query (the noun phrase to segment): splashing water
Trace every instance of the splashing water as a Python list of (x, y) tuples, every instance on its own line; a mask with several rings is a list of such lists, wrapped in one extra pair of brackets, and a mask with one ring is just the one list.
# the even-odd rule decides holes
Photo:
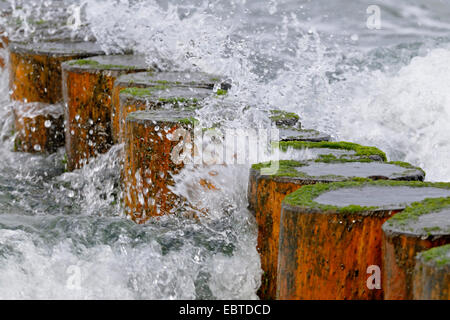
[[(380, 6), (382, 30), (366, 29), (368, 0), (355, 0), (345, 5), (325, 1), (270, 0), (266, 6), (255, 0), (141, 0), (25, 1), (9, 0), (13, 7), (12, 16), (21, 22), (7, 30), (10, 35), (19, 39), (38, 41), (43, 35), (38, 27), (49, 21), (56, 21), (50, 33), (85, 39), (95, 38), (108, 53), (117, 53), (130, 49), (146, 55), (148, 63), (169, 70), (196, 70), (228, 76), (234, 85), (226, 97), (207, 104), (198, 115), (205, 126), (220, 122), (223, 127), (264, 127), (269, 125), (265, 110), (278, 108), (299, 113), (304, 126), (324, 131), (335, 138), (373, 145), (385, 150), (392, 160), (406, 160), (427, 170), (429, 180), (450, 181), (450, 169), (446, 164), (450, 155), (450, 135), (447, 124), (450, 119), (450, 95), (447, 88), (450, 78), (450, 25), (447, 21), (450, 7), (442, 1), (402, 0)], [(64, 172), (64, 150), (50, 156), (38, 156), (13, 152), (13, 118), (8, 100), (8, 81), (6, 71), (0, 73), (0, 298), (155, 299), (255, 299), (261, 273), (259, 258), (256, 248), (256, 229), (254, 219), (247, 209), (246, 192), (249, 166), (216, 166), (205, 169), (187, 168), (175, 177), (174, 192), (183, 196), (199, 210), (198, 219), (168, 216), (139, 227), (125, 218), (120, 205), (120, 153), (123, 146), (117, 146), (82, 169), (71, 173)], [(312, 156), (306, 151), (301, 154), (288, 154), (307, 158)], [(203, 188), (197, 181), (205, 181)]]

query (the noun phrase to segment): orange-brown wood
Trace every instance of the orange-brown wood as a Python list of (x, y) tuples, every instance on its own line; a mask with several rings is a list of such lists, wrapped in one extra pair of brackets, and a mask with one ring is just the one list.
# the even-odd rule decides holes
[[(124, 131), (120, 129), (121, 124), (122, 120), (125, 123), (126, 117), (120, 118), (120, 95), (121, 91), (127, 87), (124, 83), (115, 83), (113, 87), (112, 94), (112, 103), (111, 119), (112, 133), (112, 138), (114, 143), (119, 143), (123, 142), (123, 136), (121, 140), (120, 134)], [(142, 110), (141, 108), (137, 109), (132, 111)]]
[(360, 300), (383, 299), (383, 290), (374, 289), (370, 290), (367, 286), (368, 275), (366, 271), (369, 266), (382, 266), (381, 226), (392, 215), (396, 213), (392, 211), (384, 211), (348, 214), (342, 214), (327, 212), (310, 211), (283, 204), (281, 219), (280, 246), (278, 275), (277, 298), (281, 300)]
[(66, 61), (76, 59), (102, 54), (98, 47), (94, 44), (78, 42), (63, 41), (59, 42), (54, 42), (44, 43), (40, 45), (32, 44), (12, 43), (9, 45), (10, 59), (10, 66), (9, 66), (11, 98), (16, 101), (31, 102), (38, 102), (54, 104), (62, 101), (62, 73), (61, 64)]
[[(124, 179), (124, 202), (127, 214), (134, 222), (143, 223), (152, 217), (165, 215), (173, 213), (179, 208), (183, 200), (171, 191), (170, 187), (174, 185), (173, 174), (177, 174), (184, 166), (183, 162), (174, 161), (173, 153), (179, 154), (185, 145), (192, 142), (192, 125), (180, 120), (184, 116), (177, 116), (172, 120), (168, 118), (162, 119), (155, 116), (156, 112), (151, 113), (143, 111), (132, 113), (127, 117), (125, 151), (125, 159), (123, 171)], [(183, 130), (184, 134), (177, 139), (177, 129)]]
[(15, 151), (21, 151), (33, 153), (51, 153), (56, 152), (58, 148), (64, 146), (64, 135), (62, 130), (64, 118), (62, 105), (52, 105), (37, 103), (30, 103), (26, 104), (20, 103), (16, 103), (13, 109), (15, 121), (16, 138), (15, 139)]
[[(250, 207), (254, 212), (258, 229), (258, 236), (257, 249), (261, 258), (261, 267), (263, 271), (261, 282), (261, 286), (258, 291), (259, 297), (263, 300), (271, 300), (276, 299), (277, 271), (280, 221), (281, 206), (285, 196), (297, 190), (302, 187), (302, 183), (296, 183), (288, 179), (272, 179), (266, 176), (262, 176), (255, 170), (251, 170), (249, 185), (249, 192), (248, 199), (251, 204)], [(313, 183), (305, 182), (305, 185)]]
[[(65, 115), (66, 133), (66, 151), (68, 159), (67, 170), (79, 169), (92, 158), (109, 150), (113, 143), (111, 128), (112, 94), (114, 82), (119, 75), (146, 70), (146, 68), (138, 57), (135, 65), (129, 62), (130, 57), (127, 57), (127, 66), (108, 65), (106, 64), (89, 67), (89, 65), (79, 65), (68, 63), (63, 65), (63, 75), (64, 97), (66, 105)], [(120, 57), (115, 57), (114, 60), (120, 61)]]
[(413, 300), (450, 300), (450, 271), (448, 267), (446, 271), (442, 269), (440, 270), (435, 268), (431, 266), (419, 264), (417, 267), (417, 269), (414, 280), (414, 291)]
[(119, 103), (119, 108), (115, 108), (118, 113), (118, 117), (113, 117), (112, 123), (113, 127), (113, 134), (116, 138), (116, 143), (123, 143), (125, 140), (124, 134), (125, 130), (126, 120), (128, 114), (136, 111), (156, 109), (161, 106), (149, 100), (148, 101), (141, 99), (136, 99), (128, 97), (123, 97)]
[(60, 102), (62, 98), (61, 81), (61, 63), (72, 58), (60, 57), (51, 57), (47, 55), (41, 55), (29, 54), (10, 52), (10, 81), (11, 99), (16, 101), (54, 103)]
[(413, 300), (450, 300), (450, 265), (438, 266), (434, 263), (429, 261), (425, 261), (422, 256), (417, 257), (413, 280)]
[(450, 243), (450, 236), (433, 239), (422, 239), (419, 237), (410, 236), (403, 234), (388, 234), (384, 233), (383, 236), (383, 285), (386, 300), (409, 300), (413, 299), (413, 276), (415, 264), (415, 257), (420, 252), (438, 246)]
[[(18, 133), (17, 140), (17, 150), (29, 152), (52, 152), (65, 143), (60, 139), (64, 134), (64, 122), (45, 115), (48, 104), (57, 104), (62, 102), (62, 73), (61, 64), (65, 61), (101, 53), (95, 45), (85, 43), (63, 42), (45, 43), (41, 45), (12, 42), (9, 47), (10, 55), (10, 62), (9, 67), (11, 99), (25, 103), (39, 103), (33, 105), (34, 112), (41, 114), (37, 117), (27, 117), (20, 119), (21, 112), (16, 112), (16, 129)], [(42, 125), (47, 121), (51, 121), (51, 130)], [(84, 47), (93, 48), (90, 52)], [(44, 108), (40, 113), (37, 108)], [(29, 131), (30, 127), (34, 131)]]

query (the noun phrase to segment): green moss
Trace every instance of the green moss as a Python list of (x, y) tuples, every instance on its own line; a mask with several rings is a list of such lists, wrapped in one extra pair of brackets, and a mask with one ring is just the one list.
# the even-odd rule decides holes
[(285, 197), (283, 203), (293, 206), (319, 210), (322, 212), (328, 211), (340, 213), (352, 213), (376, 210), (378, 207), (366, 207), (354, 205), (343, 207), (320, 204), (313, 200), (326, 192), (343, 188), (360, 188), (366, 186), (393, 187), (400, 186), (415, 187), (419, 188), (424, 187), (433, 187), (437, 188), (450, 189), (450, 183), (434, 183), (411, 181), (397, 181), (385, 180), (373, 181), (360, 178), (345, 182), (328, 183), (324, 184), (320, 183), (313, 185), (305, 186)]
[(190, 118), (184, 118), (177, 121), (181, 123), (182, 123), (182, 124), (194, 126), (199, 123), (199, 121), (193, 117), (188, 117)]
[(151, 96), (155, 91), (164, 90), (169, 89), (169, 87), (165, 85), (159, 85), (157, 86), (156, 86), (144, 88), (135, 87), (125, 88), (120, 91), (120, 93), (128, 94), (137, 97)]
[[(431, 213), (440, 211), (446, 208), (450, 208), (450, 197), (446, 198), (427, 199), (423, 201), (413, 203), (409, 206), (402, 212), (397, 214), (388, 220), (387, 225), (395, 227), (399, 227), (405, 229), (407, 225), (418, 220), (420, 216)], [(428, 228), (427, 232), (438, 231), (437, 229), (432, 230)]]
[[(299, 171), (295, 168), (300, 168), (307, 165), (311, 162), (309, 161), (282, 160), (277, 161), (278, 169), (276, 173), (271, 176), (276, 177), (297, 177), (302, 178), (325, 179), (338, 179), (343, 177), (338, 175), (315, 176), (311, 177), (302, 172)], [(333, 163), (337, 163), (370, 162), (377, 162), (369, 159), (353, 160), (355, 159), (339, 159), (336, 161), (330, 161), (327, 157), (323, 160), (319, 158), (313, 162)], [(260, 171), (264, 168), (269, 168), (273, 166), (273, 161), (262, 163), (252, 165), (252, 169)], [(411, 172), (422, 169), (417, 168), (407, 163), (402, 163), (402, 167), (409, 169)], [(391, 164), (395, 165), (399, 162), (388, 162), (385, 164)]]
[(139, 88), (134, 87), (130, 88), (126, 88), (121, 90), (120, 93), (128, 94), (133, 96), (140, 97), (147, 96), (151, 96), (153, 91), (147, 88)]
[(432, 262), (436, 263), (437, 266), (442, 267), (448, 265), (450, 265), (450, 244), (442, 246), (433, 248), (424, 252), (420, 253), (419, 256), (426, 262)]
[[(321, 148), (336, 149), (354, 151), (356, 157), (365, 157), (369, 158), (373, 156), (379, 156), (383, 161), (387, 161), (387, 157), (385, 153), (379, 149), (375, 147), (365, 146), (354, 143), (348, 142), (331, 142), (327, 141), (319, 142), (288, 141), (281, 141), (280, 144), (280, 148), (282, 151), (286, 151), (290, 148), (299, 149), (306, 149)], [(332, 159), (337, 160), (336, 156), (332, 155), (322, 155), (321, 158), (328, 157), (331, 162)]]
[(157, 81), (153, 81), (156, 83), (165, 85), (169, 84), (169, 81), (165, 80), (155, 80)]
[(65, 152), (64, 157), (61, 162), (62, 162), (62, 163), (64, 167), (64, 172), (67, 172), (68, 158), (67, 154)]
[(271, 114), (269, 118), (270, 118), (271, 121), (276, 122), (288, 120), (300, 120), (300, 117), (296, 114), (295, 113), (278, 110), (271, 110), (270, 113)]
[(21, 139), (19, 137), (16, 137), (15, 141), (14, 139), (14, 151), (16, 152), (20, 151), (22, 143)]
[(69, 65), (88, 66), (89, 66), (96, 69), (103, 69), (107, 70), (112, 69), (133, 70), (137, 68), (134, 66), (119, 65), (109, 64), (101, 64), (97, 61), (88, 59), (79, 59), (81, 60), (77, 60), (71, 61), (70, 60)]
[(196, 98), (190, 98), (178, 97), (174, 97), (172, 98), (159, 98), (158, 101), (164, 103), (178, 104), (179, 103), (198, 103), (198, 99)]
[(85, 59), (80, 59), (82, 60), (78, 60), (70, 61), (69, 64), (72, 65), (76, 65), (83, 66), (87, 65), (92, 66), (96, 66), (100, 64), (99, 62), (93, 60)]
[(216, 93), (218, 96), (223, 96), (227, 94), (227, 90), (222, 89), (218, 89)]

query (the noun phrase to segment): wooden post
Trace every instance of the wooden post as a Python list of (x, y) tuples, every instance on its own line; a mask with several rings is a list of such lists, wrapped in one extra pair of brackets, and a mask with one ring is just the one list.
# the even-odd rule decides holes
[(280, 161), (278, 172), (273, 175), (262, 174), (261, 170), (270, 165), (262, 164), (253, 166), (250, 173), (249, 196), (250, 208), (254, 211), (258, 227), (258, 249), (261, 255), (261, 262), (264, 273), (259, 294), (262, 299), (275, 299), (276, 293), (276, 284), (279, 238), (281, 205), (285, 196), (297, 190), (303, 186), (319, 183), (325, 183), (350, 180), (356, 178), (386, 179), (395, 180), (424, 180), (424, 172), (407, 164), (398, 165), (393, 163), (386, 163), (367, 160), (360, 162), (351, 161), (345, 162), (330, 162), (319, 159), (315, 161), (301, 162), (285, 160)]
[(111, 99), (114, 81), (121, 75), (141, 71), (149, 70), (143, 56), (124, 55), (122, 56), (101, 56), (88, 59), (70, 61), (63, 64), (63, 90), (66, 107), (65, 111), (66, 137), (66, 151), (68, 158), (68, 170), (79, 169), (93, 157), (109, 150), (113, 143), (111, 129), (111, 116), (112, 104)]
[(281, 300), (292, 299), (338, 299), (355, 299), (359, 300), (374, 299), (383, 299), (383, 289), (381, 283), (382, 249), (382, 224), (393, 215), (404, 210), (406, 205), (430, 198), (450, 197), (450, 184), (396, 181), (355, 181), (328, 184), (317, 184), (313, 186), (306, 186), (287, 196), (283, 202), (281, 215), (278, 266), (277, 298)]
[(431, 199), (421, 203), (415, 204), (387, 221), (383, 226), (383, 285), (386, 300), (409, 300), (413, 299), (413, 276), (417, 253), (435, 247), (450, 243), (450, 199)]
[[(10, 58), (10, 64), (9, 68), (11, 96), (12, 100), (23, 102), (17, 104), (15, 109), (16, 127), (18, 134), (16, 142), (17, 150), (32, 152), (54, 152), (59, 147), (64, 146), (64, 139), (59, 138), (64, 134), (64, 127), (59, 114), (56, 119), (54, 112), (48, 113), (48, 109), (55, 109), (48, 105), (62, 103), (62, 89), (61, 85), (62, 79), (61, 63), (68, 60), (102, 54), (103, 53), (96, 44), (87, 42), (75, 42), (63, 41), (61, 42), (54, 42), (32, 43), (28, 44), (13, 42), (9, 44)], [(53, 124), (48, 128), (43, 124), (52, 122)], [(39, 115), (35, 120), (32, 116), (37, 114)], [(29, 103), (34, 103), (30, 107)]]
[(194, 112), (187, 110), (160, 110), (156, 111), (139, 111), (128, 114), (126, 121), (125, 144), (125, 161), (123, 170), (124, 180), (124, 202), (127, 215), (134, 221), (138, 223), (143, 223), (151, 217), (175, 213), (179, 207), (181, 199), (169, 189), (174, 184), (172, 175), (178, 173), (184, 166), (183, 155), (192, 155), (190, 147), (193, 143)]
[(450, 245), (444, 245), (446, 246), (437, 247), (424, 252), (418, 255), (414, 275), (414, 293), (413, 298), (416, 300), (450, 300)]
[(13, 107), (15, 123), (15, 129), (17, 133), (15, 141), (15, 151), (20, 151), (34, 153), (53, 153), (64, 144), (64, 133), (62, 129), (64, 120), (63, 113), (63, 106), (59, 104), (29, 103), (16, 102)]
[(128, 91), (135, 94), (133, 96), (146, 95), (151, 94), (150, 91), (164, 89), (175, 88), (196, 89), (197, 92), (204, 92), (207, 90), (212, 90), (216, 87), (226, 91), (230, 88), (230, 84), (217, 76), (204, 73), (182, 72), (140, 72), (120, 76), (115, 82), (112, 95), (112, 131), (114, 144), (120, 142), (119, 137), (122, 124), (119, 123), (126, 120), (126, 115), (121, 115), (121, 102), (120, 93), (126, 89), (136, 88)]

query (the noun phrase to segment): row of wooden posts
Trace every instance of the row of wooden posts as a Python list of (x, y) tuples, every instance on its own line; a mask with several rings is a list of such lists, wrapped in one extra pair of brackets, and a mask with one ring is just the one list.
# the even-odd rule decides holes
[[(255, 215), (258, 226), (258, 246), (263, 272), (259, 296), (267, 299), (450, 299), (450, 183), (424, 183), (425, 172), (406, 163), (387, 162), (386, 155), (378, 149), (345, 142), (330, 142), (330, 137), (313, 130), (302, 130), (298, 115), (274, 111), (268, 116), (281, 130), (280, 150), (291, 157), (277, 162), (277, 172), (264, 171), (274, 163), (254, 164), (251, 170), (248, 191), (249, 208)], [(172, 176), (184, 168), (184, 163), (174, 163), (172, 156), (179, 143), (176, 131), (181, 128), (191, 135), (194, 127), (195, 110), (200, 108), (203, 99), (225, 94), (231, 85), (218, 76), (195, 72), (161, 72), (147, 65), (142, 55), (105, 55), (97, 44), (90, 42), (55, 41), (35, 43), (9, 43), (9, 68), (11, 98), (14, 104), (16, 150), (35, 153), (51, 153), (65, 145), (68, 171), (80, 168), (116, 143), (124, 143), (122, 179), (123, 183), (123, 202), (126, 214), (137, 223), (143, 223), (153, 217), (174, 213), (181, 207), (185, 209), (191, 206), (169, 189), (174, 183)], [(201, 181), (199, 185), (215, 191), (208, 182)]]

